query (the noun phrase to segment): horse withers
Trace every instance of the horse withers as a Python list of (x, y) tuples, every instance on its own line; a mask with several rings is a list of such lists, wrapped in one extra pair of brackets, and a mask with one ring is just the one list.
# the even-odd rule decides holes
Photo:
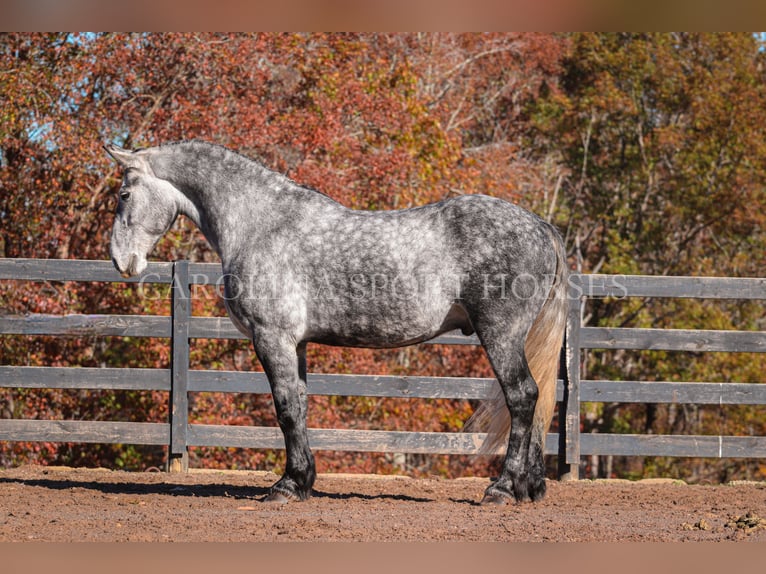
[(306, 345), (311, 342), (333, 345), (385, 348), (419, 343), (453, 329), (478, 336), (497, 378), (496, 394), (483, 404), (468, 423), (471, 428), (488, 430), (483, 452), (506, 452), (501, 473), (487, 488), (482, 503), (537, 500), (545, 495), (544, 442), (555, 404), (556, 375), (567, 310), (565, 251), (556, 229), (533, 214), (509, 202), (483, 195), (464, 195), (421, 207), (394, 211), (363, 211), (349, 209), (327, 197), (224, 147), (197, 141), (185, 141), (131, 151), (110, 144), (104, 147), (124, 171), (111, 239), (111, 256), (116, 269), (126, 277), (142, 273), (149, 254), (180, 213), (193, 220), (217, 252), (223, 267), (225, 304), (233, 323), (250, 339), (267, 375), (286, 449), (286, 470), (265, 497), (270, 502), (308, 499), (315, 479), (315, 465), (307, 434)]

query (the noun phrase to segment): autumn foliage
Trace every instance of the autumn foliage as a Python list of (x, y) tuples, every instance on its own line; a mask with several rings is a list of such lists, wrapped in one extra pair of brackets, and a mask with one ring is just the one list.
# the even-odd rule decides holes
[[(465, 193), (486, 193), (520, 203), (558, 225), (566, 239), (572, 268), (582, 272), (744, 276), (764, 276), (766, 90), (763, 51), (758, 39), (748, 34), (494, 34), (7, 34), (0, 37), (0, 257), (106, 259), (119, 174), (100, 147), (110, 141), (131, 148), (196, 137), (231, 147), (356, 209), (392, 209), (410, 207)], [(765, 434), (766, 418), (754, 408), (603, 404), (583, 406), (584, 431)], [(315, 397), (310, 408), (310, 426), (422, 430), (458, 430), (475, 407), (466, 401)], [(481, 349), (425, 346), (383, 351), (309, 346), (309, 371), (333, 373), (492, 376)], [(1, 336), (0, 360), (3, 364), (168, 367), (169, 359), (166, 341), (122, 338), (82, 339)], [(588, 378), (762, 382), (763, 358), (750, 356), (612, 352), (587, 355)], [(146, 392), (0, 391), (0, 417), (164, 421), (167, 416), (164, 394)], [(2, 313), (169, 313), (166, 289), (141, 298), (133, 286), (4, 282), (0, 287)], [(764, 329), (763, 307), (755, 304), (603, 300), (589, 305), (587, 320), (592, 325)], [(26, 461), (145, 468), (162, 464), (163, 449), (115, 446), (2, 443), (0, 465)], [(489, 472), (485, 462), (456, 457), (407, 456), (405, 461), (381, 455), (321, 452), (318, 469), (456, 475)], [(752, 460), (703, 465), (693, 461), (589, 461), (593, 474), (668, 474), (693, 479), (763, 476), (764, 469)], [(275, 425), (270, 396), (210, 394), (192, 395), (192, 422)], [(196, 339), (192, 349), (192, 368), (261, 370), (246, 343)], [(192, 223), (181, 218), (153, 253), (156, 260), (216, 261), (216, 257)], [(279, 468), (282, 454), (269, 451), (199, 449), (191, 453), (194, 466)], [(195, 314), (225, 314), (220, 298), (201, 287), (194, 298)]]

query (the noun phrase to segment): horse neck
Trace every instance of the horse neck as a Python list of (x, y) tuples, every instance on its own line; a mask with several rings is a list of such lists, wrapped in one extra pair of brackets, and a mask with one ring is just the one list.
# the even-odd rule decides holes
[(244, 222), (253, 231), (262, 227), (259, 222), (272, 199), (267, 186), (259, 185), (259, 171), (266, 169), (245, 158), (216, 147), (187, 150), (180, 146), (165, 153), (157, 154), (152, 159), (152, 167), (156, 176), (172, 183), (186, 198), (179, 203), (178, 211), (193, 220), (224, 263), (235, 250)]

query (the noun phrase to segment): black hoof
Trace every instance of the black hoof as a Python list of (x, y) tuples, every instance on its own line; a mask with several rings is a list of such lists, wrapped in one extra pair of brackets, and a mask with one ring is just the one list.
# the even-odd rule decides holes
[(520, 503), (529, 502), (531, 498), (526, 480), (504, 480), (498, 479), (491, 484), (485, 491), (484, 497), (481, 502), (482, 505), (504, 505), (509, 502)]
[(528, 490), (531, 501), (536, 502), (541, 500), (545, 497), (546, 491), (546, 483), (544, 479), (539, 480), (529, 481)]

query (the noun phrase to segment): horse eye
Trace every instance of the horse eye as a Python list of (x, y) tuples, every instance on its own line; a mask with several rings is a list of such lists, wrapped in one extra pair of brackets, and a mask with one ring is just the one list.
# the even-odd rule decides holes
[(131, 195), (129, 191), (123, 191), (121, 192), (120, 193), (120, 199), (124, 201), (126, 201), (130, 198), (130, 194)]

